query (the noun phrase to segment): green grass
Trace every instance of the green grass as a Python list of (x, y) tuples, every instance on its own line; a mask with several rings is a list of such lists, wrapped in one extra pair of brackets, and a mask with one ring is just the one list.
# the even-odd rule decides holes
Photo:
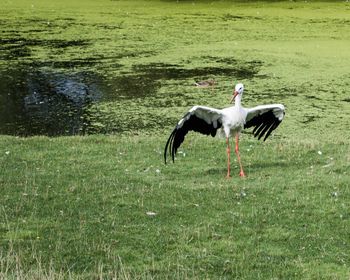
[[(14, 277), (18, 274), (30, 276), (38, 272), (63, 277), (86, 277), (157, 278), (223, 278), (264, 279), (270, 278), (345, 279), (349, 276), (350, 247), (348, 234), (350, 226), (349, 207), (349, 168), (350, 154), (348, 143), (329, 144), (272, 140), (262, 145), (243, 136), (241, 151), (248, 178), (233, 177), (230, 181), (225, 179), (225, 143), (210, 138), (190, 136), (174, 164), (164, 165), (162, 161), (163, 137), (89, 136), (90, 137), (54, 138), (37, 137), (27, 138), (2, 137), (0, 150), (1, 158), (1, 252), (0, 261), (3, 277)], [(238, 166), (233, 162), (234, 174), (238, 174)], [(149, 216), (146, 212), (155, 212), (156, 216)]]
[[(90, 132), (108, 134), (57, 138), (0, 136), (0, 278), (11, 279), (235, 279), (349, 279), (350, 261), (349, 165), (350, 161), (349, 104), (349, 4), (345, 2), (316, 2), (248, 3), (224, 1), (212, 2), (136, 1), (79, 1), (5, 1), (0, 12), (2, 43), (0, 70), (28, 66), (46, 70), (54, 64), (57, 71), (76, 72), (89, 71), (101, 77), (115, 96), (89, 107)], [(194, 104), (226, 107), (232, 90), (232, 81), (243, 81), (247, 90), (243, 102), (247, 107), (262, 103), (284, 103), (287, 109), (286, 118), (267, 143), (258, 142), (247, 134), (242, 134), (241, 155), (248, 178), (239, 179), (237, 162), (232, 163), (234, 178), (226, 181), (226, 141), (193, 134), (188, 135), (174, 164), (163, 165), (163, 149), (168, 135), (179, 117)], [(214, 77), (219, 82), (214, 91), (193, 89), (193, 79)], [(25, 47), (21, 57), (12, 57), (22, 43)], [(134, 82), (132, 87), (120, 86), (127, 81)]]

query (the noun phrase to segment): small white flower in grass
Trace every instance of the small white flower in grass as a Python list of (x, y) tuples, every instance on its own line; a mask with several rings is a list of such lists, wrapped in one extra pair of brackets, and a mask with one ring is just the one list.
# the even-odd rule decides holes
[(322, 151), (318, 151), (318, 154), (321, 155), (322, 155)]
[(157, 213), (151, 211), (147, 211), (146, 214), (147, 215), (153, 217), (157, 215)]
[(330, 194), (334, 197), (338, 197), (339, 193), (338, 195), (338, 192), (333, 192)]
[(10, 151), (6, 151), (5, 154), (8, 155), (10, 154)]
[(156, 173), (159, 174), (160, 174), (161, 170), (160, 172), (160, 169), (156, 169)]

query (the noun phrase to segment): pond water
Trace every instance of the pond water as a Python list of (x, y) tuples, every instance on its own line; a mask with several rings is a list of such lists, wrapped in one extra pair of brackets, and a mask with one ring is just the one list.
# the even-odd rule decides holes
[[(118, 133), (128, 130), (163, 127), (174, 123), (178, 117), (194, 103), (217, 104), (219, 94), (231, 94), (232, 79), (248, 79), (257, 76), (263, 62), (254, 58), (241, 59), (228, 48), (228, 53), (223, 53), (208, 48), (202, 37), (212, 25), (213, 17), (207, 9), (205, 13), (189, 15), (179, 6), (180, 10), (175, 14), (164, 9), (161, 2), (156, 10), (131, 4), (127, 1), (104, 1), (104, 6), (92, 1), (84, 7), (77, 7), (72, 3), (63, 4), (60, 2), (50, 5), (35, 3), (29, 5), (19, 2), (12, 3), (8, 2), (0, 13), (0, 31), (2, 35), (0, 39), (0, 134), (27, 136), (36, 135), (47, 135), (51, 136), (99, 133)], [(210, 78), (220, 82), (215, 94), (200, 95), (199, 91), (193, 86), (194, 81)], [(236, 18), (222, 18), (222, 12), (219, 8), (218, 20), (218, 30), (226, 30), (230, 20), (235, 22)], [(225, 88), (219, 89), (221, 81), (228, 83)], [(243, 32), (238, 27), (229, 32)], [(224, 42), (219, 31), (212, 35), (218, 36)]]
[[(342, 116), (343, 122), (335, 123), (333, 115), (348, 111), (349, 101), (347, 89), (349, 85), (348, 56), (349, 36), (346, 11), (342, 5), (332, 5), (326, 14), (319, 6), (325, 4), (292, 2), (287, 5), (272, 5), (238, 4), (233, 1), (214, 2), (200, 1), (166, 1), (144, 2), (103, 0), (99, 1), (85, 1), (84, 5), (71, 1), (33, 1), (29, 4), (24, 1), (5, 1), (0, 13), (0, 134), (28, 136), (33, 135), (47, 135), (52, 136), (100, 133), (149, 132), (169, 130), (192, 105), (205, 105), (220, 108), (228, 106), (233, 84), (239, 81), (246, 85), (244, 105), (249, 106), (268, 103), (283, 103), (287, 109), (286, 121), (282, 128), (295, 133), (295, 126), (317, 132), (319, 127), (330, 127), (342, 131), (347, 121), (346, 116)], [(199, 89), (194, 86), (194, 80), (215, 79), (215, 89)]]
[[(74, 71), (60, 70), (32, 63), (28, 64), (16, 63), (0, 72), (0, 134), (5, 134), (26, 136), (35, 135), (46, 135), (51, 136), (84, 134), (91, 131), (91, 122), (94, 118), (94, 113), (90, 110), (91, 106), (100, 102), (111, 101), (121, 102), (126, 99), (146, 98), (155, 94), (163, 84), (171, 80), (178, 80), (195, 79), (208, 76), (223, 75), (234, 75), (238, 77), (250, 77), (256, 75), (259, 62), (253, 60), (242, 68), (224, 67), (215, 66), (191, 69), (186, 69), (179, 65), (156, 63), (144, 65), (133, 65), (131, 73), (117, 76), (112, 79), (104, 77), (95, 72), (79, 71), (79, 67), (75, 67)], [(98, 118), (102, 118), (99, 113)]]
[(33, 66), (20, 65), (14, 68), (10, 68), (0, 73), (0, 134), (23, 135), (23, 136), (34, 135), (68, 135), (84, 133), (85, 129), (88, 125), (85, 119), (86, 115), (86, 109), (92, 102), (96, 102), (101, 99), (103, 84), (102, 80), (90, 73), (83, 73), (85, 72), (71, 74), (55, 72), (49, 69), (38, 69)]

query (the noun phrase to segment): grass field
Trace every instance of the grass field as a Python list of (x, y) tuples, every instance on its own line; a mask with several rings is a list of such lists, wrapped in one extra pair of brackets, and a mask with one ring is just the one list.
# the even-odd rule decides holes
[[(273, 141), (264, 146), (246, 138), (241, 149), (248, 176), (244, 181), (238, 177), (225, 180), (225, 144), (203, 138), (190, 137), (185, 148), (186, 156), (180, 154), (175, 165), (162, 165), (162, 138), (89, 136), (91, 137), (57, 138), (34, 137), (29, 139), (2, 137), (1, 146), (2, 175), (1, 232), (2, 239), (1, 272), (6, 276), (28, 275), (33, 279), (36, 275), (104, 278), (115, 276), (122, 278), (196, 278), (291, 279), (347, 279), (349, 275), (349, 158), (349, 144), (338, 142), (334, 144), (313, 142)], [(234, 174), (239, 171), (235, 165)]]
[[(87, 108), (90, 135), (66, 137), (32, 137), (0, 136), (0, 279), (322, 279), (350, 279), (350, 273), (350, 174), (349, 61), (350, 57), (349, 2), (275, 2), (105, 1), (63, 1), (48, 4), (44, 1), (5, 1), (0, 12), (1, 32), (0, 73), (14, 73), (13, 69), (33, 67), (67, 73), (88, 71), (104, 79), (107, 96)], [(242, 81), (247, 88), (242, 104), (249, 106), (264, 103), (284, 103), (287, 109), (285, 120), (266, 143), (258, 142), (248, 134), (242, 134), (241, 154), (247, 177), (226, 180), (226, 153), (224, 140), (189, 133), (174, 164), (163, 165), (163, 150), (168, 135), (179, 117), (194, 104), (226, 107), (232, 90), (232, 82)], [(212, 90), (199, 90), (191, 85), (197, 79), (214, 78), (219, 84)], [(6, 98), (1, 95), (0, 109), (6, 111)], [(233, 173), (238, 175), (239, 169), (234, 160)]]

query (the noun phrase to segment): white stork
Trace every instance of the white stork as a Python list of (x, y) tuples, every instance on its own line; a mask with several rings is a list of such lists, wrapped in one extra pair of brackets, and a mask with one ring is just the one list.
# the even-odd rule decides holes
[(227, 178), (230, 178), (230, 147), (229, 140), (230, 136), (235, 137), (235, 150), (240, 168), (239, 176), (245, 177), (239, 153), (239, 134), (244, 128), (254, 127), (253, 131), (254, 137), (260, 138), (264, 137), (264, 142), (268, 137), (272, 131), (276, 129), (283, 119), (285, 112), (285, 107), (281, 104), (262, 105), (251, 108), (244, 108), (241, 104), (244, 88), (243, 84), (239, 83), (235, 87), (231, 101), (236, 103), (233, 106), (222, 109), (217, 109), (204, 106), (195, 106), (191, 108), (177, 124), (175, 128), (170, 135), (165, 146), (164, 156), (165, 164), (168, 149), (174, 163), (175, 154), (182, 143), (186, 135), (189, 131), (193, 131), (208, 135), (215, 136), (219, 128), (220, 135), (225, 135), (227, 146)]

